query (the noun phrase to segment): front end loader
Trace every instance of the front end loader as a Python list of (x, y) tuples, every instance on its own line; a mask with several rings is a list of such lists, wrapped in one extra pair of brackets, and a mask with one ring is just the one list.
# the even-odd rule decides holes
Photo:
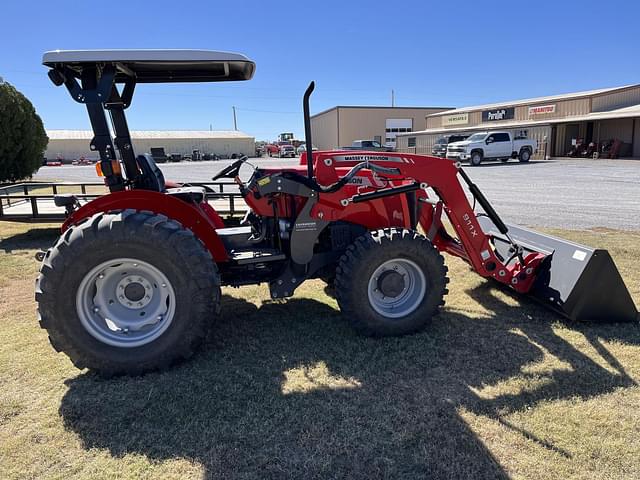
[[(233, 178), (249, 210), (239, 226), (228, 225), (207, 202), (204, 188), (168, 183), (150, 155), (135, 155), (124, 113), (138, 83), (250, 80), (256, 66), (243, 55), (222, 52), (138, 50), (48, 52), (43, 59), (53, 83), (65, 86), (75, 101), (86, 106), (94, 133), (91, 147), (101, 155), (98, 169), (111, 193), (80, 206), (74, 199), (61, 199), (69, 213), (57, 243), (45, 253), (35, 291), (40, 320), (56, 350), (66, 353), (78, 368), (87, 367), (104, 375), (135, 374), (166, 367), (193, 354), (220, 312), (221, 287), (267, 283), (272, 299), (289, 298), (304, 281), (318, 277), (334, 285), (339, 308), (357, 331), (370, 336), (404, 335), (424, 329), (444, 304), (448, 280), (442, 252), (464, 259), (476, 273), (525, 295), (530, 295), (573, 320), (637, 321), (638, 312), (607, 251), (596, 250), (506, 224), (457, 162), (434, 157), (392, 152), (310, 151), (302, 155), (298, 166), (253, 168), (249, 178), (241, 179), (240, 168), (250, 166), (245, 156), (224, 168), (211, 179)], [(308, 111), (313, 82), (303, 97), (306, 145), (313, 145)], [(484, 212), (478, 215), (470, 203), (467, 192)], [(110, 113), (112, 129), (108, 126), (105, 112)]]

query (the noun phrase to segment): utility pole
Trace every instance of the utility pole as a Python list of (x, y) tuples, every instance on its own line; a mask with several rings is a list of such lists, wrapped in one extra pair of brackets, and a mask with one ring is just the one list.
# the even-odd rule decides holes
[(234, 129), (235, 130), (237, 131), (238, 130), (237, 127), (236, 108), (235, 106), (232, 107), (233, 111)]
[(210, 131), (212, 131), (212, 125), (210, 122)]
[(391, 93), (391, 106), (394, 107), (395, 107), (395, 98), (394, 91), (392, 88)]

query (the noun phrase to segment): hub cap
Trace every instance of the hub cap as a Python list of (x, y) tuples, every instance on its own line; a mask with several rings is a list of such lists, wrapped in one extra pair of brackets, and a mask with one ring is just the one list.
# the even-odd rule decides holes
[(146, 262), (128, 258), (120, 258), (105, 262), (93, 268), (82, 280), (76, 295), (76, 306), (78, 315), (82, 325), (93, 337), (104, 343), (118, 347), (137, 347), (152, 342), (165, 332), (171, 323), (175, 312), (175, 293), (172, 286), (166, 276), (154, 266)]
[(396, 258), (383, 263), (375, 270), (368, 283), (368, 295), (370, 304), (377, 313), (389, 318), (398, 318), (406, 316), (416, 310), (424, 298), (426, 291), (426, 280), (423, 272), (416, 263), (408, 259)]

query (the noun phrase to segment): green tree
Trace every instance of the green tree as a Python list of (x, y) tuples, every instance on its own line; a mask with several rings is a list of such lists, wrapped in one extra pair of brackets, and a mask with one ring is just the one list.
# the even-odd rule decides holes
[(49, 141), (41, 119), (37, 114), (34, 107), (28, 99), (11, 85), (7, 83), (0, 83), (0, 182), (18, 180), (32, 176), (42, 164), (43, 154)]

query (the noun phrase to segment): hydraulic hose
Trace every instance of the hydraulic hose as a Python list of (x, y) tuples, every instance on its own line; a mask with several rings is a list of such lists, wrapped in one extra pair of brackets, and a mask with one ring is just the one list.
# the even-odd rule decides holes
[(367, 162), (361, 162), (356, 165), (342, 178), (333, 184), (326, 187), (320, 186), (317, 182), (313, 181), (317, 188), (312, 188), (315, 190), (322, 193), (333, 193), (339, 190), (351, 180), (361, 169), (368, 169), (377, 173), (386, 174), (397, 175), (400, 173), (399, 169), (379, 166), (375, 164)]

